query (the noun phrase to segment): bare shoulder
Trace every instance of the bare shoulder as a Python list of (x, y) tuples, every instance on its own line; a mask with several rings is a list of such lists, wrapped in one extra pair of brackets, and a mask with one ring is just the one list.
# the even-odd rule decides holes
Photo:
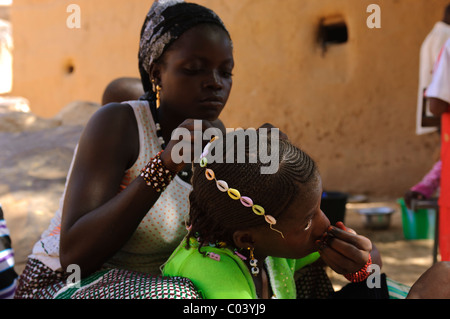
[(106, 156), (115, 156), (117, 155), (127, 162), (133, 162), (138, 153), (139, 147), (139, 138), (137, 124), (133, 109), (128, 104), (112, 103), (101, 107), (98, 111), (95, 112), (88, 122), (80, 139), (80, 147), (86, 149), (90, 152), (99, 155), (100, 152)]
[(125, 127), (131, 124), (136, 124), (134, 113), (130, 105), (126, 104), (118, 103), (110, 103), (102, 107), (93, 114), (87, 125), (87, 129), (95, 129), (100, 130), (104, 128), (111, 128), (117, 125), (120, 127)]

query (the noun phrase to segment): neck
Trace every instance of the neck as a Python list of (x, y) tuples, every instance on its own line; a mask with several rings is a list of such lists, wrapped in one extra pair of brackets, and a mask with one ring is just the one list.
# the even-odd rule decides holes
[(178, 119), (172, 116), (173, 115), (169, 115), (163, 110), (165, 109), (161, 107), (156, 110), (157, 116), (157, 120), (160, 125), (161, 129), (162, 136), (165, 142), (166, 146), (169, 142), (171, 138), (172, 133), (183, 121), (182, 119)]
[(254, 276), (253, 279), (255, 286), (256, 292), (259, 298), (262, 299), (269, 299), (271, 294), (270, 291), (270, 285), (268, 276), (264, 266), (264, 264), (262, 264), (260, 268), (260, 272), (258, 276)]

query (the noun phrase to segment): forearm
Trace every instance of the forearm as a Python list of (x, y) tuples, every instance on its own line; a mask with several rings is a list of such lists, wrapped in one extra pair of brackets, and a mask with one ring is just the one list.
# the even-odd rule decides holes
[(430, 198), (435, 191), (437, 190), (440, 185), (441, 167), (442, 166), (441, 161), (438, 161), (433, 167), (424, 177), (418, 184), (414, 185), (411, 189), (411, 191), (418, 192), (424, 195), (426, 199), (427, 198)]
[(447, 102), (437, 98), (428, 98), (430, 103), (430, 111), (433, 115), (438, 117), (442, 115), (443, 113), (448, 112), (449, 108), (449, 104)]
[[(70, 225), (63, 219), (61, 235), (60, 254), (61, 264), (64, 270), (70, 264), (78, 264), (84, 276), (98, 269), (125, 244), (135, 231), (142, 219), (152, 207), (159, 197), (161, 193), (156, 192), (153, 188), (145, 184), (142, 178), (138, 177), (125, 190), (113, 197), (102, 205), (84, 214)], [(67, 206), (73, 206), (70, 202)]]

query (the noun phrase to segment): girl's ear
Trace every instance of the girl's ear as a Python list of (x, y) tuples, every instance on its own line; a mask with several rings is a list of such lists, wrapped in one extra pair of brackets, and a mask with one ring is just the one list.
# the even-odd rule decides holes
[(152, 81), (152, 78), (155, 82), (155, 85), (160, 85), (161, 87), (161, 65), (158, 63), (154, 63), (151, 68), (149, 76), (150, 76), (150, 81)]
[(235, 247), (243, 249), (246, 249), (250, 247), (254, 247), (255, 241), (254, 242), (254, 237), (251, 231), (249, 230), (238, 230), (233, 233), (233, 239)]

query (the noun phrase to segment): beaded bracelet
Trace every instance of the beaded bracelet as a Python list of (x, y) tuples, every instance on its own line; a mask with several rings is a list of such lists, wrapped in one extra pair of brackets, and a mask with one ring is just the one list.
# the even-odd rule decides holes
[(369, 258), (367, 263), (366, 263), (362, 269), (357, 272), (349, 274), (345, 274), (344, 277), (348, 280), (354, 283), (361, 282), (365, 280), (369, 277), (370, 273), (368, 271), (368, 267), (372, 264), (372, 260), (370, 255), (369, 253)]
[(141, 171), (141, 175), (148, 186), (152, 186), (158, 193), (164, 191), (171, 181), (176, 174), (165, 167), (162, 161), (160, 156), (162, 152), (161, 150), (155, 157), (153, 157)]

